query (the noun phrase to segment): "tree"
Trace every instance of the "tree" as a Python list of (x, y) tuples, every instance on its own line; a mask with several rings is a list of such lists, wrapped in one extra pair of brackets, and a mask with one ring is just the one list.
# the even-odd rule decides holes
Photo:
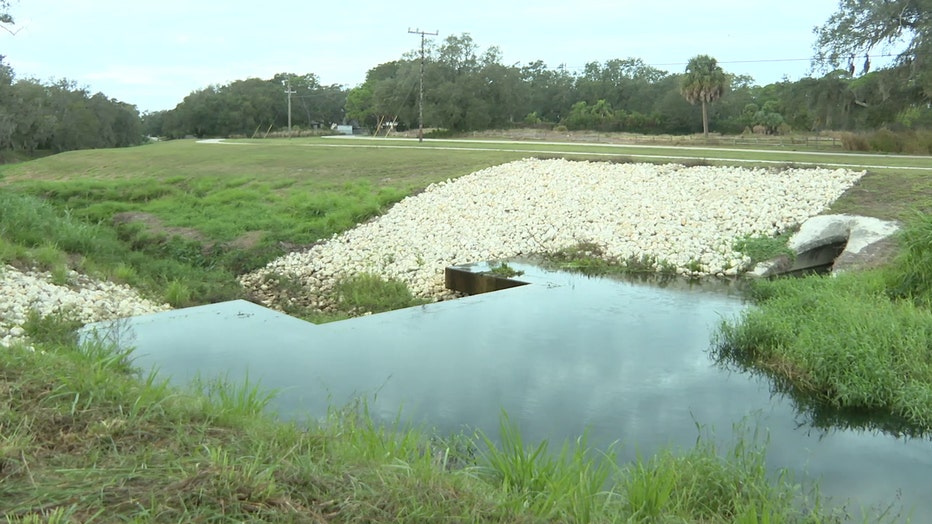
[(817, 39), (814, 45), (816, 53), (815, 65), (822, 69), (831, 70), (847, 66), (852, 73), (857, 59), (858, 63), (863, 56), (865, 61), (861, 73), (868, 73), (870, 53), (877, 49), (884, 51), (905, 48), (898, 56), (896, 66), (908, 70), (910, 79), (922, 87), (926, 99), (932, 98), (932, 14), (932, 0), (839, 0), (838, 11), (832, 15), (824, 25), (815, 29)]
[(692, 104), (701, 101), (702, 109), (703, 133), (707, 138), (709, 133), (708, 124), (708, 105), (722, 97), (728, 86), (728, 77), (714, 58), (707, 55), (698, 55), (688, 61), (681, 85), (681, 94)]
[(0, 0), (0, 28), (1, 28), (12, 34), (17, 33), (8, 27), (15, 24), (13, 17), (9, 14), (10, 2), (9, 0)]
[(573, 102), (573, 78), (564, 68), (556, 70), (549, 70), (543, 61), (537, 60), (521, 68), (520, 73), (522, 82), (528, 91), (525, 110), (528, 114), (535, 113), (537, 118), (544, 122), (558, 122), (567, 114)]

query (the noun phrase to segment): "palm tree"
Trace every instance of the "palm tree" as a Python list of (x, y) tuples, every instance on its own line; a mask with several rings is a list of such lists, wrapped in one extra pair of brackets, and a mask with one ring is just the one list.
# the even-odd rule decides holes
[(702, 109), (703, 131), (705, 136), (708, 137), (708, 104), (721, 98), (728, 86), (728, 78), (715, 59), (707, 55), (699, 55), (689, 60), (685, 74), (682, 79), (681, 94), (692, 104), (701, 101)]

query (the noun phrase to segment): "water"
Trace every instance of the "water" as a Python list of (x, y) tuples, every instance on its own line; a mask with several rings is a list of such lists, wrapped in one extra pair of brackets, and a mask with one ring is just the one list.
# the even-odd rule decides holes
[(854, 429), (814, 429), (783, 396), (773, 396), (768, 380), (719, 367), (709, 357), (711, 335), (721, 320), (735, 318), (746, 306), (737, 290), (717, 285), (691, 286), (676, 280), (664, 287), (546, 271), (529, 265), (513, 264), (532, 285), (451, 301), (317, 326), (241, 301), (160, 313), (131, 319), (124, 327), (135, 350), (136, 364), (144, 369), (154, 366), (180, 384), (196, 376), (223, 375), (235, 383), (247, 377), (280, 391), (271, 408), (286, 418), (304, 420), (324, 417), (329, 406), (340, 406), (362, 396), (375, 416), (392, 421), (397, 415), (449, 435), (465, 427), (481, 429), (495, 439), (503, 409), (529, 443), (547, 439), (556, 444), (589, 431), (590, 444), (604, 447), (618, 440), (621, 460), (650, 455), (664, 446), (691, 447), (697, 438), (697, 423), (711, 429), (724, 443), (731, 439), (732, 425), (742, 422), (769, 432), (768, 465), (795, 471), (797, 478), (819, 479), (823, 493), (839, 504), (850, 498), (849, 508), (884, 506), (899, 499), (919, 519), (932, 515), (932, 501), (924, 489), (932, 471), (932, 441), (897, 438), (876, 432)]

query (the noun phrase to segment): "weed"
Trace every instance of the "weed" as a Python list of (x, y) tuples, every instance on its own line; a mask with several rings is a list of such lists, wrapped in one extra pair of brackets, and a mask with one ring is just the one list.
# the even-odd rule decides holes
[(37, 309), (30, 309), (22, 326), (26, 334), (34, 343), (54, 347), (62, 347), (75, 345), (77, 341), (77, 330), (82, 324), (70, 310), (60, 310), (43, 316)]
[(871, 149), (867, 139), (863, 135), (850, 132), (841, 133), (841, 141), (844, 149), (850, 151), (868, 151)]
[(620, 275), (643, 274), (677, 275), (677, 268), (673, 264), (649, 254), (633, 255), (625, 259), (617, 260), (606, 257), (603, 246), (590, 242), (583, 242), (573, 246), (545, 256), (547, 260), (561, 269), (579, 272), (583, 274), (595, 276), (604, 275)]
[(900, 241), (902, 248), (900, 255), (895, 261), (892, 274), (889, 293), (894, 297), (909, 298), (926, 308), (932, 307), (932, 214), (915, 213), (900, 234)]
[(583, 522), (589, 522), (600, 508), (610, 507), (614, 494), (605, 488), (616, 469), (614, 452), (610, 450), (597, 452), (588, 447), (586, 436), (582, 436), (574, 442), (566, 442), (557, 454), (549, 452), (547, 440), (529, 448), (523, 440), (519, 430), (503, 412), (500, 418), (500, 445), (496, 445), (485, 435), (480, 436), (487, 447), (483, 457), (491, 481), (513, 494), (512, 503), (525, 508), (532, 508), (535, 513), (555, 520), (574, 519)]
[(750, 267), (752, 267), (758, 263), (776, 258), (782, 256), (788, 257), (792, 260), (795, 256), (795, 253), (787, 247), (787, 243), (793, 232), (786, 232), (775, 237), (771, 237), (760, 235), (749, 235), (736, 239), (733, 246), (735, 251), (751, 258)]
[(51, 243), (46, 243), (29, 251), (29, 253), (36, 268), (40, 270), (47, 271), (56, 267), (67, 266), (67, 255), (55, 245)]
[(604, 250), (602, 246), (592, 242), (581, 242), (573, 246), (569, 247), (546, 256), (547, 260), (553, 263), (561, 269), (578, 272), (589, 275), (602, 275), (611, 272), (613, 266), (604, 256)]
[(341, 307), (346, 311), (357, 314), (364, 313), (375, 313), (425, 304), (425, 300), (415, 298), (405, 283), (394, 279), (384, 279), (380, 276), (368, 273), (363, 273), (340, 280), (335, 286), (334, 293)]
[(66, 265), (57, 265), (51, 269), (50, 274), (50, 282), (58, 286), (67, 286), (70, 282), (70, 271)]
[(261, 386), (261, 382), (251, 382), (247, 374), (242, 384), (232, 384), (226, 377), (221, 377), (209, 379), (197, 378), (192, 382), (192, 387), (195, 392), (206, 397), (213, 409), (212, 414), (216, 423), (227, 425), (237, 420), (247, 419), (261, 414), (266, 407), (276, 395), (275, 391), (267, 390)]
[(703, 272), (704, 267), (700, 259), (694, 258), (690, 258), (685, 265), (685, 269), (692, 274), (698, 274)]
[(139, 275), (135, 267), (132, 266), (125, 263), (119, 263), (113, 268), (112, 277), (115, 281), (130, 285), (134, 285), (138, 281)]
[(192, 293), (189, 287), (183, 282), (179, 280), (171, 280), (166, 289), (164, 295), (164, 300), (173, 307), (177, 308), (191, 305)]

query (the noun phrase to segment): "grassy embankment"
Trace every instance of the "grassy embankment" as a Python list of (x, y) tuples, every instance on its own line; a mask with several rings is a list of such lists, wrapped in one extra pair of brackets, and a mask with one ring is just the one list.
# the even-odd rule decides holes
[[(482, 168), (531, 155), (612, 160), (661, 160), (661, 156), (693, 157), (682, 161), (709, 163), (755, 158), (780, 164), (808, 162), (857, 163), (921, 166), (924, 159), (837, 154), (829, 156), (797, 152), (752, 153), (737, 151), (569, 144), (447, 142), (377, 141), (317, 138), (267, 141), (240, 141), (251, 145), (210, 145), (179, 141), (121, 150), (73, 152), (0, 168), (0, 185), (3, 189), (0, 222), (6, 230), (0, 249), (0, 260), (24, 266), (38, 262), (38, 266), (64, 276), (66, 266), (129, 284), (177, 307), (237, 298), (242, 294), (235, 277), (258, 267), (286, 251), (323, 239), (376, 215), (406, 195), (438, 182)], [(879, 171), (861, 183), (861, 198), (882, 217), (899, 217), (914, 198), (931, 190), (921, 183), (926, 171)], [(352, 289), (346, 296), (387, 295), (382, 308), (408, 305), (411, 297), (363, 280), (344, 283)], [(49, 224), (32, 224), (29, 209), (44, 204), (67, 215), (73, 226), (64, 231), (50, 229)], [(897, 194), (879, 204), (873, 196), (880, 186), (890, 186)], [(344, 317), (353, 306), (349, 304), (329, 318)], [(854, 210), (862, 206), (860, 200), (852, 199)]]
[(70, 325), (52, 319), (36, 320), (29, 330), (42, 352), (11, 348), (0, 353), (0, 388), (5, 400), (0, 409), (0, 512), (11, 522), (111, 522), (115, 521), (214, 522), (531, 522), (700, 521), (704, 522), (829, 521), (831, 515), (821, 507), (817, 495), (805, 492), (790, 476), (771, 477), (766, 473), (764, 443), (743, 431), (732, 449), (718, 450), (704, 437), (693, 449), (663, 453), (623, 466), (615, 466), (611, 452), (592, 451), (580, 440), (551, 455), (544, 444), (532, 447), (522, 442), (519, 433), (504, 419), (504, 444), (478, 451), (464, 438), (439, 439), (415, 428), (373, 426), (363, 406), (333, 412), (327, 420), (307, 427), (273, 421), (260, 412), (269, 398), (254, 385), (202, 384), (198, 393), (173, 390), (151, 375), (138, 377), (131, 372), (124, 356), (95, 345), (77, 347), (71, 337)]
[[(77, 348), (63, 319), (33, 319), (27, 327), (41, 352), (12, 349), (0, 355), (0, 388), (6, 401), (0, 408), (0, 498), (8, 517), (57, 521), (134, 519), (139, 520), (418, 521), (446, 519), (473, 521), (598, 521), (667, 519), (714, 522), (825, 519), (816, 499), (807, 500), (791, 478), (773, 483), (765, 476), (761, 443), (749, 437), (723, 453), (703, 439), (693, 450), (658, 455), (617, 470), (580, 445), (555, 456), (522, 444), (516, 433), (468, 467), (449, 472), (446, 466), (471, 458), (457, 438), (431, 442), (426, 434), (406, 428), (374, 428), (362, 410), (335, 411), (330, 420), (309, 429), (267, 422), (259, 412), (266, 399), (256, 387), (200, 387), (201, 394), (174, 391), (151, 376), (135, 377), (123, 357), (100, 347)], [(209, 146), (180, 142), (124, 150), (76, 152), (2, 169), (0, 219), (0, 260), (26, 266), (39, 263), (61, 276), (64, 265), (130, 283), (182, 305), (236, 297), (235, 273), (257, 266), (289, 244), (307, 244), (375, 214), (401, 196), (431, 183), (528, 154), (523, 152), (307, 147), (296, 141), (287, 145)], [(878, 187), (914, 185), (915, 171), (890, 171)], [(113, 223), (115, 213), (146, 213), (147, 226)], [(894, 213), (904, 202), (884, 202), (874, 194), (878, 207)], [(602, 150), (582, 147), (582, 156)]]
[(860, 424), (898, 434), (928, 434), (932, 429), (932, 214), (921, 214), (911, 220), (901, 236), (902, 249), (898, 259), (885, 268), (830, 277), (814, 276), (799, 279), (758, 282), (753, 288), (753, 296), (759, 307), (748, 310), (739, 321), (722, 325), (717, 351), (719, 359), (746, 369), (761, 371), (772, 378), (777, 390), (790, 394), (816, 425), (830, 426), (844, 419), (861, 419)]

